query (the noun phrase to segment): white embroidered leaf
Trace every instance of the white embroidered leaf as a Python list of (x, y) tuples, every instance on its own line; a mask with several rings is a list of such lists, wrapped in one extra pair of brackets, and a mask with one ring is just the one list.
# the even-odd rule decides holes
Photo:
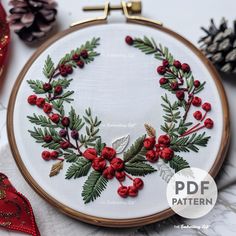
[(171, 178), (174, 174), (172, 170), (163, 160), (159, 159), (156, 166), (160, 176), (164, 181), (168, 183), (169, 182)]
[(112, 142), (112, 146), (116, 151), (118, 154), (123, 152), (127, 146), (129, 142), (130, 138), (130, 135), (126, 135), (126, 136), (121, 137), (117, 139)]

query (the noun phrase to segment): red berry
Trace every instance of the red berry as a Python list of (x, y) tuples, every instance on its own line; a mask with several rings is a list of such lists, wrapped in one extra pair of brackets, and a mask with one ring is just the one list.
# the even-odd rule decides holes
[(171, 141), (169, 136), (167, 135), (163, 135), (159, 136), (158, 140), (158, 144), (164, 145), (165, 146), (169, 146), (170, 145), (170, 141)]
[(66, 137), (68, 133), (67, 130), (63, 129), (62, 128), (59, 132), (60, 137)]
[(167, 160), (171, 160), (173, 158), (174, 154), (173, 150), (170, 148), (167, 147), (165, 148), (160, 151), (160, 157), (163, 159)]
[(71, 137), (76, 140), (78, 140), (79, 136), (79, 134), (77, 130), (72, 130), (71, 133)]
[(115, 173), (115, 171), (113, 167), (111, 166), (108, 167), (104, 170), (102, 174), (104, 178), (105, 177), (107, 179), (112, 179), (114, 177)]
[(43, 111), (48, 114), (52, 111), (52, 105), (48, 103), (45, 103), (43, 107)]
[(200, 98), (196, 96), (195, 96), (192, 101), (192, 104), (195, 106), (199, 107), (200, 106), (202, 102), (201, 98)]
[(157, 73), (161, 75), (164, 75), (166, 72), (166, 68), (164, 66), (161, 66), (157, 67)]
[(88, 58), (88, 54), (87, 50), (82, 50), (80, 54), (80, 57), (81, 55), (84, 59)]
[(208, 118), (204, 121), (204, 123), (205, 127), (209, 129), (212, 129), (214, 125), (214, 123), (212, 119)]
[(207, 102), (206, 102), (202, 105), (202, 109), (208, 112), (209, 111), (211, 110), (211, 104)]
[(194, 87), (197, 88), (200, 86), (200, 81), (199, 80), (195, 80), (194, 83)]
[(177, 69), (180, 69), (182, 65), (181, 64), (178, 60), (175, 60), (173, 64)]
[(104, 147), (101, 153), (101, 156), (107, 160), (109, 160), (109, 161), (113, 159), (116, 155), (116, 152), (113, 148), (109, 147)]
[(131, 197), (136, 197), (138, 194), (138, 189), (134, 186), (129, 186), (128, 189), (128, 195)]
[(144, 147), (148, 150), (153, 149), (156, 142), (155, 137), (152, 137), (144, 139), (143, 144)]
[(72, 56), (72, 59), (76, 61), (80, 59), (80, 55), (76, 53)]
[(149, 162), (154, 163), (159, 159), (159, 157), (155, 151), (154, 150), (150, 150), (146, 152), (146, 158)]
[(45, 103), (45, 99), (43, 98), (37, 98), (36, 103), (36, 104), (39, 108), (43, 108), (43, 107)]
[(117, 180), (121, 182), (124, 181), (126, 176), (124, 171), (116, 171), (115, 175), (117, 179)]
[(128, 195), (129, 190), (128, 187), (124, 186), (120, 186), (117, 191), (117, 192), (122, 198), (126, 198)]
[(162, 77), (162, 79), (161, 77), (159, 81), (160, 85), (163, 85), (169, 82), (168, 81), (166, 78)]
[(179, 100), (183, 100), (185, 96), (185, 94), (183, 90), (178, 90), (180, 91), (176, 91), (176, 96)]
[(59, 71), (62, 76), (65, 77), (67, 76), (67, 69), (65, 65), (60, 65), (59, 67)]
[(70, 147), (70, 143), (67, 141), (62, 141), (61, 143), (60, 141), (60, 146), (62, 149), (66, 149)]
[(68, 65), (67, 64), (66, 69), (67, 74), (72, 74), (73, 70), (72, 66)]
[(61, 120), (61, 124), (65, 127), (68, 127), (70, 124), (70, 118), (68, 117), (63, 117), (62, 122)]
[(59, 122), (60, 118), (61, 117), (57, 114), (53, 114), (50, 116), (50, 120), (55, 123), (57, 124)]
[(47, 136), (43, 136), (45, 137), (43, 138), (46, 143), (50, 143), (53, 139), (51, 135), (45, 135)]
[(128, 45), (133, 45), (133, 38), (130, 36), (126, 36), (125, 40)]
[(82, 69), (84, 66), (84, 62), (81, 60), (80, 59), (77, 63), (77, 66)]
[(134, 187), (135, 187), (140, 190), (143, 188), (144, 184), (143, 180), (140, 178), (135, 178), (133, 181), (133, 183)]
[(57, 151), (52, 151), (50, 154), (51, 159), (55, 159), (54, 160), (58, 158), (59, 154)]
[(172, 82), (171, 85), (172, 90), (177, 90), (179, 86), (178, 83), (179, 82)]
[(103, 171), (106, 167), (106, 160), (103, 158), (96, 157), (93, 161), (92, 164), (92, 168), (93, 166), (94, 170), (99, 171)]
[(183, 63), (181, 67), (183, 71), (183, 72), (188, 73), (190, 72), (190, 67), (187, 63)]
[(44, 91), (47, 92), (51, 90), (52, 89), (52, 85), (49, 83), (44, 83), (43, 86)]
[(35, 105), (37, 100), (37, 96), (35, 95), (30, 95), (27, 100), (30, 105)]
[(169, 65), (169, 61), (164, 59), (162, 63), (162, 64), (164, 67), (168, 67)]
[(43, 151), (41, 155), (42, 157), (45, 161), (49, 161), (51, 159), (50, 154), (50, 152), (48, 151)]
[(196, 111), (196, 113), (195, 111), (193, 115), (196, 120), (201, 120), (202, 119), (202, 115), (201, 111)]
[(95, 148), (88, 148), (88, 150), (87, 148), (83, 154), (84, 157), (89, 160), (95, 160), (93, 159), (97, 158), (97, 152)]
[(62, 86), (59, 85), (54, 88), (54, 93), (58, 95), (62, 93), (63, 89)]
[(113, 168), (117, 171), (122, 170), (124, 167), (124, 161), (121, 159), (117, 157), (116, 157), (112, 159), (110, 163)]

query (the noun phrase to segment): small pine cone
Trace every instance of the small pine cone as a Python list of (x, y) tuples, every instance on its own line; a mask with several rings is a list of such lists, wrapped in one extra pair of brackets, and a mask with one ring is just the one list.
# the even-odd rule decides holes
[(19, 35), (22, 40), (29, 43), (34, 41), (45, 36), (50, 32), (53, 27), (53, 22), (54, 24), (57, 12), (56, 8), (57, 6), (56, 2), (53, 0), (11, 0), (9, 4), (13, 7), (10, 10), (9, 22), (13, 29), (15, 33)]
[(234, 29), (228, 28), (226, 20), (223, 18), (218, 28), (212, 18), (209, 29), (203, 28), (201, 29), (207, 34), (199, 40), (200, 45), (200, 49), (201, 49), (208, 59), (210, 59), (219, 71), (227, 73), (236, 73), (236, 20), (234, 23)]

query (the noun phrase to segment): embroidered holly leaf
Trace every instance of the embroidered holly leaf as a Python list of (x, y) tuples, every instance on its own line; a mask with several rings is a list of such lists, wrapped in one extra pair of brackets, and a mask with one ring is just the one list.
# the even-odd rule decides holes
[(76, 114), (75, 110), (72, 106), (71, 109), (69, 113), (70, 122), (70, 126), (69, 126), (71, 130), (75, 130), (79, 131), (83, 128), (84, 124), (85, 124), (80, 116)]
[(149, 137), (155, 137), (156, 135), (156, 131), (152, 126), (148, 124), (144, 124), (146, 131)]
[(123, 159), (124, 157), (124, 162), (132, 161), (134, 162), (139, 160), (140, 161), (144, 161), (145, 159), (146, 149), (144, 148), (143, 147), (143, 142), (146, 136), (147, 135), (142, 135), (144, 136), (139, 137), (131, 146), (125, 153), (124, 151)]
[(170, 147), (176, 152), (189, 152), (190, 150), (198, 153), (200, 145), (202, 147), (208, 146), (207, 145), (208, 141), (210, 137), (206, 137), (205, 132), (201, 134), (199, 134), (195, 133), (190, 136), (177, 138), (178, 137), (174, 137), (172, 138)]
[(46, 77), (49, 78), (52, 76), (55, 71), (54, 63), (53, 62), (50, 56), (48, 55), (44, 65), (43, 72)]
[(175, 170), (175, 172), (177, 172), (183, 169), (188, 168), (190, 167), (188, 162), (181, 157), (177, 155), (176, 155), (168, 162), (171, 168)]
[(150, 165), (146, 163), (142, 162), (137, 162), (133, 163), (125, 163), (125, 171), (130, 174), (136, 176), (144, 176), (148, 174), (150, 174), (156, 171), (156, 169), (155, 169)]
[(99, 137), (96, 142), (95, 145), (94, 149), (95, 148), (97, 151), (97, 152), (100, 156), (102, 149), (107, 145), (104, 143), (102, 143), (102, 141), (100, 137)]
[(126, 135), (126, 136), (121, 137), (113, 141), (112, 144), (113, 149), (115, 149), (117, 154), (119, 154), (123, 152), (127, 146), (129, 142), (130, 138), (130, 135)]
[(43, 127), (47, 127), (54, 128), (58, 127), (58, 125), (52, 124), (51, 120), (47, 117), (42, 115), (37, 115), (34, 113), (33, 112), (33, 116), (27, 116), (27, 117), (31, 123), (42, 126)]
[(43, 88), (43, 82), (39, 80), (27, 80), (27, 82), (33, 90), (34, 93), (39, 94), (44, 94), (45, 92)]
[(92, 162), (84, 158), (81, 158), (69, 167), (66, 173), (66, 179), (70, 179), (73, 178), (75, 179), (80, 177), (85, 176), (87, 175), (91, 167)]
[(92, 171), (94, 172), (91, 172), (84, 184), (82, 194), (83, 199), (85, 204), (95, 200), (95, 199), (101, 195), (102, 191), (104, 191), (107, 185), (108, 180), (102, 176), (102, 173), (96, 171)]
[(66, 161), (66, 162), (73, 163), (71, 162), (76, 162), (79, 158), (81, 155), (80, 153), (76, 153), (72, 150), (71, 149), (68, 149), (64, 150), (64, 157)]
[(166, 94), (164, 94), (166, 95), (161, 97), (164, 103), (160, 105), (163, 107), (163, 111), (165, 112), (165, 115), (163, 115), (164, 120), (168, 123), (173, 123), (171, 122), (177, 123), (180, 118), (181, 118), (179, 108), (179, 104), (178, 102), (174, 102), (172, 105), (168, 98)]
[(49, 176), (52, 177), (56, 175), (60, 172), (61, 169), (63, 169), (63, 161), (60, 160), (60, 161), (54, 164), (53, 165), (50, 172)]

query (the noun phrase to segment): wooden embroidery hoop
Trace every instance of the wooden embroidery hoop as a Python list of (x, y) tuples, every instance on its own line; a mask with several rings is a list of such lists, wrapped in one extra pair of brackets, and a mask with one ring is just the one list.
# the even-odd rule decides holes
[(26, 180), (40, 196), (64, 213), (69, 216), (91, 224), (102, 226), (119, 228), (139, 226), (150, 224), (167, 218), (173, 215), (175, 213), (170, 208), (158, 213), (144, 217), (128, 219), (112, 219), (96, 217), (79, 212), (64, 205), (55, 199), (42, 189), (32, 177), (23, 162), (20, 156), (16, 143), (13, 126), (13, 116), (15, 103), (18, 90), (29, 68), (42, 52), (55, 42), (65, 36), (73, 32), (89, 26), (107, 23), (108, 16), (111, 10), (122, 10), (128, 23), (145, 25), (161, 31), (180, 41), (195, 53), (204, 64), (211, 75), (216, 85), (221, 98), (224, 120), (223, 127), (223, 131), (220, 148), (216, 159), (212, 167), (209, 172), (214, 178), (219, 171), (222, 165), (226, 155), (229, 143), (230, 133), (229, 110), (226, 95), (223, 87), (220, 81), (218, 73), (213, 66), (205, 57), (194, 45), (177, 33), (169, 29), (162, 26), (163, 23), (138, 16), (130, 15), (136, 13), (140, 13), (141, 9), (141, 3), (136, 1), (127, 3), (123, 0), (120, 6), (111, 6), (109, 2), (103, 7), (93, 7), (85, 8), (85, 10), (99, 10), (104, 9), (104, 15), (101, 17), (75, 23), (70, 28), (55, 35), (40, 47), (36, 51), (23, 68), (16, 81), (10, 97), (7, 118), (7, 125), (8, 137), (12, 153), (17, 164), (22, 174)]

